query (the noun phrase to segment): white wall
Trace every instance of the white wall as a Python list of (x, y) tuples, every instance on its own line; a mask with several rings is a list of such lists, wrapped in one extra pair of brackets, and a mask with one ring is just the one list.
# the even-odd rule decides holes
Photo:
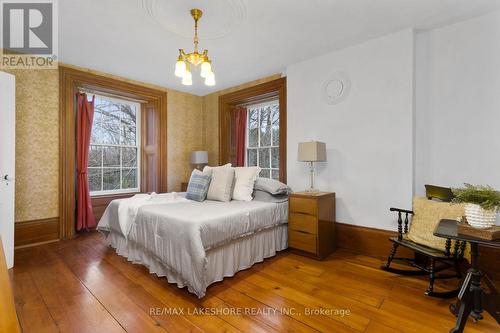
[[(326, 142), (328, 163), (318, 164), (316, 176), (317, 188), (337, 192), (337, 222), (394, 230), (396, 224), (388, 209), (393, 206), (411, 208), (413, 173), (413, 99), (414, 35), (411, 30), (406, 30), (292, 65), (287, 68), (287, 82), (288, 182), (295, 191), (308, 188), (308, 165), (297, 161), (297, 146), (299, 142), (313, 139)], [(345, 72), (351, 79), (351, 93), (347, 100), (337, 105), (328, 105), (321, 98), (321, 85), (336, 71)]]
[(424, 193), (423, 184), (428, 183), (450, 186), (458, 186), (465, 182), (480, 184), (487, 184), (500, 189), (500, 13), (497, 12), (430, 31), (417, 34), (416, 43), (416, 150), (415, 175), (416, 193)]

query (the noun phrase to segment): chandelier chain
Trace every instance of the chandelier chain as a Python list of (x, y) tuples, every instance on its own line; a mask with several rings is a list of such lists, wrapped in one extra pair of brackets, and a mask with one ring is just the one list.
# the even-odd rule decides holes
[(198, 52), (198, 45), (199, 41), (198, 36), (198, 19), (199, 18), (195, 17), (195, 27), (194, 42), (194, 51), (197, 52)]

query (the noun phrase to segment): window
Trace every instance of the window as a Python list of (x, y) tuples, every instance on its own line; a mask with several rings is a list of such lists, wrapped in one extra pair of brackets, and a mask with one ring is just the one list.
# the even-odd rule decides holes
[(262, 168), (260, 177), (269, 178), (279, 180), (279, 113), (279, 101), (272, 101), (253, 105), (247, 107), (247, 145), (246, 166), (258, 166)]
[(95, 95), (95, 104), (88, 165), (88, 172), (90, 195), (98, 195), (135, 192), (139, 192), (140, 186), (140, 174), (139, 169), (140, 161), (140, 104), (130, 101)]

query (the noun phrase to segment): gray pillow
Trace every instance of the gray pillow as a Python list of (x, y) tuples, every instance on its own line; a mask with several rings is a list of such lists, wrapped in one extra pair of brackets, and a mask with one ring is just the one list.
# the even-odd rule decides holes
[(186, 198), (192, 200), (200, 202), (204, 201), (206, 198), (211, 180), (211, 176), (204, 174), (197, 170), (193, 170), (189, 182), (186, 194)]
[(253, 198), (255, 201), (259, 201), (275, 203), (280, 203), (287, 202), (288, 200), (288, 194), (283, 194), (273, 195), (267, 192), (259, 190), (254, 190), (253, 194)]
[(292, 192), (292, 189), (287, 185), (283, 183), (273, 179), (265, 178), (257, 178), (256, 183), (255, 181), (254, 189), (257, 190), (263, 191), (269, 193), (273, 195), (286, 194)]

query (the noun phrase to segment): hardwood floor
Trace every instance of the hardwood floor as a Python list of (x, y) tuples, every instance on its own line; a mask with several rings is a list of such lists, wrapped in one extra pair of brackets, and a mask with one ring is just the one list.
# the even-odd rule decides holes
[[(446, 332), (454, 325), (454, 318), (448, 311), (449, 300), (434, 299), (423, 295), (426, 280), (398, 276), (379, 270), (382, 260), (339, 250), (322, 262), (302, 257), (286, 251), (230, 278), (209, 287), (207, 296), (200, 300), (193, 295), (151, 274), (142, 266), (129, 263), (107, 246), (100, 234), (92, 233), (71, 240), (18, 250), (16, 254), (16, 265), (11, 274), (18, 316), (24, 332), (249, 332)], [(499, 332), (499, 326), (487, 313), (483, 321), (468, 324), (465, 332)]]

